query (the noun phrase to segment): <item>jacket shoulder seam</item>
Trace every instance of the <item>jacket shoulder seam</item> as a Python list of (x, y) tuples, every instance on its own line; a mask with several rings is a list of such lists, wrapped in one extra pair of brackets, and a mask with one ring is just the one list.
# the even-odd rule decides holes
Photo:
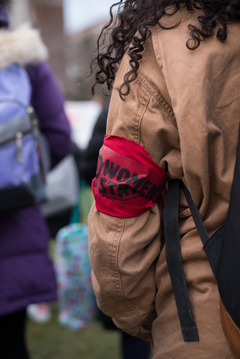
[(150, 88), (145, 84), (146, 80), (142, 75), (138, 74), (137, 80), (139, 81), (139, 82), (148, 92), (162, 108), (166, 114), (170, 122), (177, 128), (176, 120), (172, 108), (167, 102), (159, 91), (158, 96), (156, 96)]

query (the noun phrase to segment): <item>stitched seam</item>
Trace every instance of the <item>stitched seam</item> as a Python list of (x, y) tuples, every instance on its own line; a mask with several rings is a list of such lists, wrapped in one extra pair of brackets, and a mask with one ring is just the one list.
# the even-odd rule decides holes
[(175, 128), (177, 128), (175, 117), (173, 111), (171, 107), (166, 101), (160, 92), (159, 93), (159, 99), (154, 95), (152, 91), (148, 88), (138, 76), (137, 79), (142, 86), (151, 94), (152, 98), (154, 98), (156, 102), (160, 105), (165, 112), (167, 116), (167, 117)]
[(121, 276), (120, 272), (118, 268), (118, 257), (120, 244), (124, 229), (125, 219), (124, 219), (120, 222), (122, 222), (122, 228), (118, 228), (121, 229), (121, 234), (120, 234), (116, 250), (116, 255), (115, 259), (116, 271), (117, 276), (116, 279), (116, 285), (118, 293), (119, 296), (120, 294), (121, 301), (123, 304), (126, 310), (127, 311), (131, 313), (134, 319), (138, 325), (141, 325), (143, 322), (139, 316), (135, 307), (133, 303), (127, 298), (126, 297), (123, 290), (123, 284), (122, 286)]
[(116, 293), (117, 295), (121, 294), (119, 282), (119, 278), (117, 266), (117, 258), (118, 248), (118, 244), (120, 240), (123, 230), (124, 219), (122, 218), (118, 218), (118, 223), (115, 234), (113, 240), (112, 246), (111, 261), (112, 264), (114, 269), (114, 275), (115, 279)]
[[(162, 67), (162, 57), (160, 49), (159, 42), (156, 40), (155, 40), (157, 36), (158, 36), (156, 27), (153, 27), (151, 30), (152, 43), (154, 52), (155, 53), (157, 62), (161, 64), (159, 66), (161, 70)], [(157, 51), (154, 50), (157, 48)]]
[[(170, 119), (170, 120), (177, 129), (176, 122), (173, 110), (169, 103), (168, 103), (158, 89), (159, 100), (152, 91), (147, 87), (143, 81), (148, 82), (141, 72), (141, 68), (140, 70), (139, 68), (136, 80), (138, 80), (140, 83), (151, 96), (155, 99), (157, 103), (159, 103), (166, 112)], [(127, 68), (129, 65), (129, 59), (126, 55), (126, 57), (124, 57), (122, 61), (122, 65), (126, 65), (124, 67), (124, 73), (126, 73), (127, 69)], [(141, 79), (142, 77), (142, 81)]]
[(137, 112), (136, 117), (134, 129), (134, 140), (136, 143), (140, 143), (140, 132), (141, 122), (145, 112), (146, 112), (151, 96), (147, 90), (145, 88), (145, 92), (142, 99), (141, 100), (141, 104)]
[[(143, 80), (145, 81), (147, 82), (147, 80), (142, 74), (140, 70), (139, 69), (138, 74), (136, 79), (155, 100), (158, 104), (162, 107), (171, 123), (173, 124), (176, 129), (177, 127), (176, 122), (173, 110), (172, 108), (164, 98), (160, 91), (158, 92), (159, 98), (157, 98), (153, 92), (144, 84)], [(126, 73), (128, 65), (129, 65), (129, 59), (127, 56), (122, 59), (122, 66), (124, 66), (123, 72)], [(133, 137), (135, 138), (135, 142), (138, 142), (137, 136), (134, 132)], [(140, 108), (138, 112), (137, 113), (137, 117), (138, 117), (141, 110), (141, 105)], [(134, 125), (138, 127), (138, 124)], [(118, 89), (116, 88), (114, 87), (114, 89)], [(142, 81), (141, 78), (143, 79)]]
[[(123, 57), (123, 58), (120, 64), (119, 63), (119, 68), (121, 64), (122, 67), (124, 68), (121, 70), (124, 74), (127, 72), (128, 63), (128, 59), (127, 57)], [(119, 87), (115, 86), (115, 84), (114, 82), (113, 90), (115, 90), (119, 91)]]
[(144, 110), (140, 119), (138, 131), (139, 140), (139, 144), (141, 140), (141, 126), (143, 117), (149, 105), (150, 101), (152, 97), (153, 96), (149, 96)]

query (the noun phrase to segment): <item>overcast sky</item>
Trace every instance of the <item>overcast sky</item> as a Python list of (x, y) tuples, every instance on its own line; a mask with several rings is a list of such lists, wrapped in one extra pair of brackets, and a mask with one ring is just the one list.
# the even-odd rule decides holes
[(108, 20), (109, 16), (109, 7), (118, 0), (64, 0), (64, 6), (65, 26), (67, 33), (73, 33), (81, 31), (95, 24), (96, 23), (105, 19)]

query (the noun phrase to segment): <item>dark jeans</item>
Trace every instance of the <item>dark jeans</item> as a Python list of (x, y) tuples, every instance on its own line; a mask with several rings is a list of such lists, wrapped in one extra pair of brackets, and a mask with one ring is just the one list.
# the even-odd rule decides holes
[(121, 336), (122, 348), (122, 354), (124, 359), (149, 359), (150, 354), (151, 350), (151, 346), (150, 343), (144, 341), (139, 338), (131, 336), (126, 333), (122, 332)]
[(0, 359), (29, 359), (26, 347), (25, 340), (25, 331), (26, 313), (26, 309), (20, 311), (9, 314), (8, 315), (0, 316)]
[[(135, 337), (132, 336), (120, 330), (121, 334), (121, 348), (122, 358), (125, 359), (149, 359), (151, 350), (151, 346), (150, 343), (146, 342), (139, 338)], [(99, 309), (98, 310), (98, 317), (102, 322), (104, 326), (105, 329), (110, 330), (118, 330), (118, 329), (113, 322), (111, 318), (106, 315)]]

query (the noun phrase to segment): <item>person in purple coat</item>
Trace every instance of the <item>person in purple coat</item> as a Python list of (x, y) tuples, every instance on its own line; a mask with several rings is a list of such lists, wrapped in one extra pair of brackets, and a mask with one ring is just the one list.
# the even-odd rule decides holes
[[(26, 312), (26, 307), (31, 303), (47, 302), (57, 300), (55, 275), (51, 261), (48, 256), (48, 247), (49, 233), (45, 222), (41, 214), (39, 206), (37, 205), (0, 215), (0, 359), (25, 359), (29, 358), (26, 347), (24, 335)], [(25, 25), (13, 31), (8, 30), (8, 14), (5, 6), (11, 1), (0, 0), (0, 70), (5, 68), (11, 64), (16, 63), (25, 67), (28, 73), (32, 89), (31, 103), (39, 119), (41, 129), (49, 143), (53, 166), (71, 151), (70, 132), (69, 124), (63, 108), (63, 97), (47, 61), (47, 51), (41, 40), (38, 32)]]

